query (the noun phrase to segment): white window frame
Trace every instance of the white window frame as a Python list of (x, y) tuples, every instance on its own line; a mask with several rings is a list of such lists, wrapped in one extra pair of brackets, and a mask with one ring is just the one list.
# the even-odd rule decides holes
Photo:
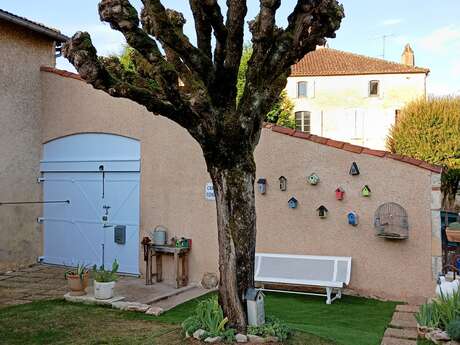
[[(312, 112), (303, 110), (304, 111), (296, 111), (295, 114), (295, 122), (296, 130), (299, 130), (305, 133), (310, 134), (311, 132), (311, 113)], [(297, 115), (300, 114), (300, 127), (298, 126), (297, 121)], [(308, 116), (308, 124), (307, 123), (305, 114), (306, 115)], [(308, 131), (306, 130), (307, 124), (308, 126)]]
[[(308, 81), (298, 81), (296, 85), (297, 87), (297, 98), (308, 98)], [(300, 95), (299, 89), (301, 84), (305, 84), (305, 95)]]

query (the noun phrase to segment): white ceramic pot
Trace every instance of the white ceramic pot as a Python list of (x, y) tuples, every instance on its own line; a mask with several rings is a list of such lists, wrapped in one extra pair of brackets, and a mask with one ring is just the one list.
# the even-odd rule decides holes
[(104, 300), (109, 299), (113, 297), (113, 290), (115, 285), (115, 281), (111, 282), (100, 282), (94, 281), (94, 294), (96, 299), (99, 299)]

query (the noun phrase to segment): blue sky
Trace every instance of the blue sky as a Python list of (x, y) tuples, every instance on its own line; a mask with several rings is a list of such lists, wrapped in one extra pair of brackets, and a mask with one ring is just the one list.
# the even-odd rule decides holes
[[(380, 58), (383, 51), (382, 35), (390, 35), (386, 40), (385, 59), (399, 61), (402, 50), (406, 43), (410, 43), (415, 51), (416, 62), (418, 66), (430, 68), (431, 72), (428, 81), (428, 92), (436, 94), (460, 93), (460, 0), (388, 0), (384, 1), (342, 0), (347, 15), (335, 39), (329, 41), (329, 47)], [(101, 55), (119, 52), (124, 42), (122, 35), (110, 29), (108, 25), (99, 21), (97, 10), (98, 0), (65, 1), (61, 0), (43, 0), (39, 1), (21, 0), (0, 0), (0, 8), (59, 29), (65, 34), (72, 35), (75, 31), (82, 30), (90, 32), (96, 47)], [(181, 10), (188, 20), (185, 30), (193, 41), (193, 21), (186, 0), (164, 0), (165, 6)], [(295, 0), (283, 0), (278, 15), (278, 24), (282, 27), (286, 22), (286, 17), (295, 4)], [(256, 16), (259, 1), (249, 0), (248, 20)], [(64, 59), (60, 57), (57, 67), (72, 70), (72, 66)], [(140, 9), (140, 0), (131, 0), (136, 7)], [(248, 32), (245, 40), (251, 40)], [(221, 5), (226, 1), (220, 0)]]

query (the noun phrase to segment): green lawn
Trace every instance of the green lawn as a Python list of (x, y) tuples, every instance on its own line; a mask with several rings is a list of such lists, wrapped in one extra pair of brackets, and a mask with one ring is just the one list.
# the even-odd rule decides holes
[[(197, 300), (190, 301), (158, 317), (137, 313), (120, 311), (101, 307), (67, 303), (61, 300), (43, 301), (0, 309), (0, 344), (16, 345), (33, 344), (86, 344), (127, 344), (131, 345), (144, 344), (166, 344), (171, 345), (190, 344), (182, 338), (179, 325), (193, 310)], [(266, 295), (266, 312), (286, 321), (296, 332), (287, 344), (292, 345), (379, 345), (386, 326), (390, 319), (396, 303), (379, 301), (350, 297), (345, 297), (329, 306), (324, 304), (324, 298), (274, 293)]]

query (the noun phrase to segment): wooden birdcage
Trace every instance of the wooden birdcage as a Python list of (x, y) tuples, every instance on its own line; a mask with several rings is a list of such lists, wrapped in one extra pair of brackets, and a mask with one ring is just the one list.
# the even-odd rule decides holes
[(403, 207), (396, 203), (391, 202), (380, 205), (377, 209), (374, 216), (374, 225), (377, 232), (377, 236), (384, 238), (400, 240), (401, 239), (406, 239), (409, 237), (409, 233), (408, 218), (406, 210)]

